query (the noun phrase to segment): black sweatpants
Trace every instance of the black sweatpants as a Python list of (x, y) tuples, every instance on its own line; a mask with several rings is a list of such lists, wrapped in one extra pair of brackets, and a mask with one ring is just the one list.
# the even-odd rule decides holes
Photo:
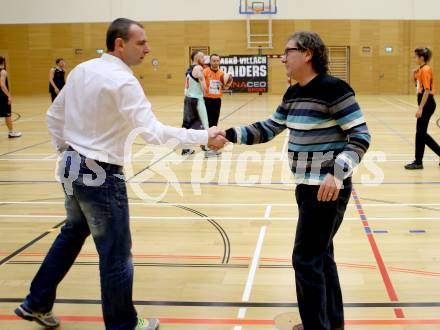
[(208, 117), (209, 127), (216, 126), (218, 125), (219, 118), (221, 106), (221, 98), (208, 98), (204, 97)]
[[(425, 144), (431, 149), (440, 157), (440, 147), (438, 144), (427, 132), (428, 127), (430, 119), (434, 112), (436, 107), (436, 104), (433, 96), (429, 95), (428, 99), (423, 109), (421, 117), (417, 119), (416, 133), (415, 142), (416, 147), (415, 152), (415, 162), (422, 165), (425, 148)], [(418, 96), (418, 104), (420, 104), (423, 94), (419, 93)]]

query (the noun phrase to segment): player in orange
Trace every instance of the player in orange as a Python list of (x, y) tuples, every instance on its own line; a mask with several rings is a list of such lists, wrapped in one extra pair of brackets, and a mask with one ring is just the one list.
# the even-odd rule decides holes
[[(232, 83), (232, 76), (230, 76), (229, 81), (225, 81), (225, 73), (219, 68), (220, 62), (220, 56), (214, 53), (210, 55), (210, 62), (209, 67), (204, 69), (205, 85), (206, 83), (205, 94), (204, 99), (207, 111), (209, 127), (217, 126), (220, 112), (221, 108), (221, 104), (222, 90), (230, 87)], [(209, 150), (205, 151), (205, 156), (207, 157), (220, 155), (222, 153)]]
[(419, 68), (414, 71), (414, 79), (417, 89), (417, 93), (418, 109), (415, 115), (417, 119), (416, 134), (415, 142), (416, 146), (415, 151), (415, 159), (412, 163), (405, 165), (405, 169), (412, 170), (423, 169), (423, 157), (426, 145), (432, 149), (440, 157), (440, 147), (436, 141), (427, 133), (428, 125), (431, 117), (435, 111), (436, 105), (434, 98), (435, 88), (432, 70), (427, 64), (432, 56), (431, 50), (427, 48), (417, 48), (414, 50), (415, 54), (415, 61)]

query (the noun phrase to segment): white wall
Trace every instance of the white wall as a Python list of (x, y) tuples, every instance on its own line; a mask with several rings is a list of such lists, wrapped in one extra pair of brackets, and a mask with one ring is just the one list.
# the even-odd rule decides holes
[[(239, 0), (0, 0), (0, 24), (25, 23), (57, 23), (80, 22), (108, 22), (118, 17), (126, 17), (142, 21), (209, 20), (239, 20), (245, 18), (238, 13)], [(278, 12), (272, 19), (402, 19), (415, 20), (440, 19), (440, 0), (277, 0)]]

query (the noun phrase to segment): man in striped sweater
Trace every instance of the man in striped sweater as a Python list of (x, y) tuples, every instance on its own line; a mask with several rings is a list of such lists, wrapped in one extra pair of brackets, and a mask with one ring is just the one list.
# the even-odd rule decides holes
[(295, 272), (297, 298), (302, 324), (296, 325), (293, 329), (317, 330), (344, 329), (344, 319), (342, 295), (333, 250), (333, 238), (341, 224), (351, 193), (351, 176), (353, 168), (358, 164), (370, 145), (370, 134), (352, 88), (345, 82), (328, 74), (328, 50), (318, 34), (309, 32), (298, 32), (289, 37), (282, 61), (285, 65), (288, 77), (298, 82), (287, 90), (280, 105), (269, 119), (249, 125), (226, 130), (226, 137), (230, 142), (249, 145), (268, 142), (288, 127), (290, 132), (288, 148), (289, 162), (297, 184), (296, 192), (299, 214), (292, 259)]

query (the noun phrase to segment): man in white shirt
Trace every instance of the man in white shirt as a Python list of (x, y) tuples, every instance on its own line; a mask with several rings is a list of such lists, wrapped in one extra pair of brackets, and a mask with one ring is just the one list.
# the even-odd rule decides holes
[(106, 329), (134, 329), (153, 330), (159, 328), (159, 320), (138, 318), (132, 299), (133, 271), (127, 192), (123, 176), (122, 167), (127, 158), (124, 152), (125, 143), (132, 130), (141, 131), (141, 136), (149, 143), (161, 144), (173, 139), (186, 144), (208, 145), (212, 148), (221, 148), (227, 141), (216, 127), (201, 131), (165, 126), (157, 120), (139, 82), (134, 76), (130, 66), (140, 64), (150, 51), (143, 26), (137, 22), (122, 18), (113, 21), (107, 32), (107, 43), (108, 53), (99, 58), (81, 63), (72, 71), (66, 84), (47, 112), (47, 124), (57, 150), (64, 151), (61, 177), (65, 193), (66, 221), (32, 282), (29, 294), (15, 312), (19, 316), (51, 328), (58, 327), (59, 321), (52, 312), (57, 287), (74, 262), (86, 238), (91, 234), (99, 254), (102, 307)]

